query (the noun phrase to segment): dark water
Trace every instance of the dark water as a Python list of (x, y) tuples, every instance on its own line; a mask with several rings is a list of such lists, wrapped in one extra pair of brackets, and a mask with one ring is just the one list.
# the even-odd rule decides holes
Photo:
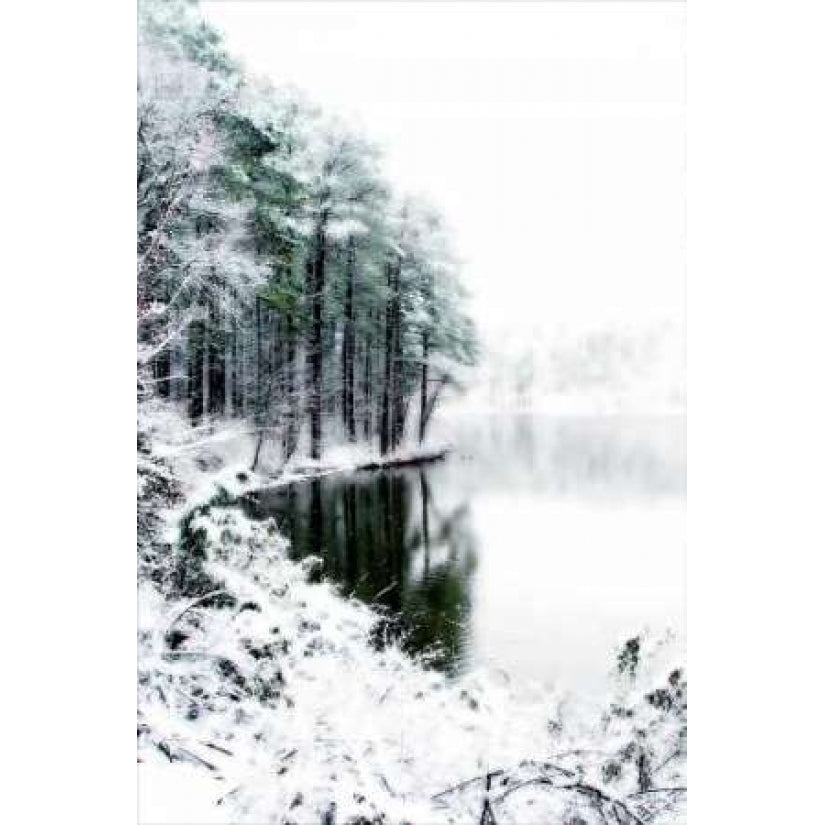
[(274, 517), (292, 544), (294, 558), (316, 555), (323, 561), (316, 575), (337, 582), (343, 593), (385, 607), (388, 620), (379, 635), (401, 631), (410, 652), (425, 653), (435, 667), (454, 674), (481, 662), (547, 681), (589, 686), (607, 672), (615, 646), (643, 628), (684, 630), (684, 421), (678, 418), (610, 419), (563, 419), (522, 416), (454, 420), (446, 433), (458, 447), (446, 461), (417, 468), (326, 477), (258, 493), (250, 508), (252, 515)]
[(258, 493), (250, 510), (256, 516), (274, 516), (283, 532), (290, 538), (293, 558), (320, 556), (322, 563), (315, 575), (338, 582), (343, 593), (387, 608), (387, 620), (379, 628), (380, 634), (403, 638), (409, 652), (427, 652), (433, 666), (453, 672), (465, 659), (467, 621), (470, 610), (470, 582), (476, 565), (476, 548), (466, 502), (444, 513), (434, 501), (429, 479), (433, 468), (384, 472), (361, 472), (342, 477), (330, 476)]

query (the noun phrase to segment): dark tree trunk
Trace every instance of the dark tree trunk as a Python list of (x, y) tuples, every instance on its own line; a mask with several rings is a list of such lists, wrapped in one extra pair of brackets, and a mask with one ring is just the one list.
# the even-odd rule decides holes
[(261, 306), (260, 298), (256, 296), (255, 305), (256, 349), (256, 361), (255, 378), (256, 382), (255, 391), (255, 411), (256, 423), (260, 428), (261, 424), (263, 405), (263, 399), (262, 394), (263, 390), (262, 353)]
[(403, 438), (405, 427), (408, 397), (405, 397), (400, 370), (396, 366), (395, 373), (394, 401), (392, 419), (392, 449), (394, 450), (398, 448)]
[(202, 418), (208, 417), (210, 410), (210, 336), (209, 321), (206, 317), (203, 322), (203, 333), (201, 345), (202, 354), (201, 367), (201, 382)]
[(390, 387), (391, 391), (391, 407), (390, 412), (391, 418), (390, 431), (391, 449), (395, 450), (399, 445), (403, 437), (406, 409), (403, 382), (404, 384), (403, 366), (401, 358), (401, 321), (400, 298), (400, 265), (397, 261), (393, 269), (393, 281), (391, 293), (392, 306), (391, 311), (392, 326), (391, 345), (392, 379)]
[(291, 314), (287, 314), (285, 321), (285, 336), (286, 340), (284, 396), (285, 406), (285, 419), (283, 442), (283, 454), (285, 463), (293, 454), (297, 445), (297, 420), (296, 409), (297, 405), (295, 381), (296, 336), (293, 318)]
[(242, 311), (240, 323), (235, 322), (235, 355), (234, 360), (236, 368), (235, 393), (235, 409), (246, 418), (248, 410), (247, 385), (245, 335), (246, 337), (246, 313)]
[(262, 317), (261, 298), (256, 295), (255, 302), (255, 360), (254, 419), (258, 434), (255, 454), (252, 465), (252, 470), (255, 471), (264, 439), (264, 378)]
[(428, 378), (429, 333), (425, 329), (422, 335), (422, 362), (421, 375), (420, 398), (419, 431), (418, 436), (419, 444), (423, 443), (425, 437), (426, 425), (425, 418), (427, 406)]
[(191, 325), (188, 340), (189, 355), (188, 360), (189, 415), (193, 425), (203, 416), (203, 383), (202, 378), (204, 355), (203, 351), (205, 330), (203, 321), (199, 320)]
[(426, 405), (422, 408), (422, 416), (420, 426), (421, 440), (426, 436), (426, 430), (437, 403), (442, 390), (446, 387), (448, 380), (447, 376), (442, 376), (438, 381), (434, 392), (428, 397)]
[(226, 314), (224, 321), (224, 332), (225, 336), (224, 347), (224, 415), (228, 418), (232, 417), (233, 413), (234, 397), (234, 369), (235, 367), (233, 353), (234, 347), (234, 332), (232, 319)]
[(210, 303), (209, 312), (209, 326), (210, 334), (207, 349), (209, 356), (208, 376), (209, 386), (209, 397), (210, 401), (207, 412), (222, 415), (224, 411), (225, 371), (222, 325), (216, 307)]
[(252, 463), (250, 469), (251, 472), (255, 472), (259, 461), (264, 439), (264, 432), (261, 428), (258, 433), (255, 450)]
[(393, 388), (394, 361), (393, 344), (394, 325), (393, 320), (393, 266), (391, 262), (386, 265), (388, 294), (385, 310), (384, 380), (381, 407), (380, 438), (380, 453), (384, 456), (391, 448), (391, 409), (394, 401)]
[[(373, 409), (372, 386), (372, 336), (368, 334), (365, 340), (364, 349), (364, 367), (362, 397), (363, 399), (363, 430), (364, 438), (368, 441), (372, 440), (373, 432)], [(368, 320), (368, 327), (371, 328), (372, 324), (372, 313)]]
[(355, 363), (354, 295), (355, 255), (355, 243), (353, 238), (349, 240), (346, 270), (346, 286), (344, 308), (344, 331), (342, 353), (343, 375), (343, 416), (348, 438), (353, 443), (356, 439), (355, 415), (354, 406)]
[(271, 312), (271, 376), (269, 390), (271, 397), (268, 402), (277, 412), (279, 426), (282, 422), (284, 414), (284, 404), (285, 394), (283, 390), (284, 371), (283, 367), (284, 349), (282, 345), (284, 321), (278, 312)]
[(316, 233), (314, 262), (311, 267), (310, 288), (311, 322), (309, 348), (310, 368), (310, 387), (308, 395), (308, 406), (310, 429), (310, 458), (320, 460), (322, 448), (322, 394), (323, 372), (323, 299), (325, 256), (326, 250), (325, 227), (326, 219), (322, 215)]

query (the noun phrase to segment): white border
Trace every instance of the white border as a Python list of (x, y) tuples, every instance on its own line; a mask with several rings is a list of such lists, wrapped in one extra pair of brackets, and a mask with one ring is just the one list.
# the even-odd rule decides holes
[[(820, 696), (823, 463), (823, 207), (825, 200), (823, 101), (825, 11), (821, 4), (691, 0), (688, 14), (689, 648), (691, 678), (691, 813), (694, 823), (816, 822), (823, 736)], [(130, 822), (135, 814), (134, 720), (134, 612), (133, 147), (135, 32), (133, 3), (84, 2), (65, 4), (11, 4), (4, 12), (4, 206), (4, 430), (12, 464), (6, 466), (3, 624), (4, 820), (11, 822)]]

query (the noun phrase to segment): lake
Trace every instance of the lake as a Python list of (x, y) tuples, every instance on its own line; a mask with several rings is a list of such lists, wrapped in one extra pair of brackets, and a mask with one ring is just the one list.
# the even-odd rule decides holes
[(433, 667), (456, 674), (480, 664), (503, 668), (513, 675), (595, 693), (607, 677), (619, 645), (645, 629), (658, 635), (670, 630), (683, 640), (685, 628), (685, 422), (683, 417), (554, 417), (528, 414), (456, 416), (441, 424), (441, 434), (456, 445), (446, 460), (417, 468), (329, 476), (262, 491), (250, 506), (253, 516), (274, 517), (291, 542), (293, 558), (317, 555), (323, 560), (316, 575), (337, 582), (343, 593), (382, 606), (387, 618), (376, 634), (376, 641), (401, 633), (408, 651), (425, 654)]

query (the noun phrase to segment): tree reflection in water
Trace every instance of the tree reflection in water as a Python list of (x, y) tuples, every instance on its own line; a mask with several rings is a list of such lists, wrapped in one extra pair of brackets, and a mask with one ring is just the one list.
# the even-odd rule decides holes
[(406, 651), (423, 654), (432, 666), (447, 673), (459, 673), (469, 653), (469, 626), (472, 576), (476, 565), (476, 547), (466, 502), (442, 512), (437, 505), (426, 469), (361, 473), (346, 478), (330, 476), (257, 493), (246, 502), (247, 511), (255, 518), (273, 517), (291, 542), (291, 556), (296, 559), (314, 555), (322, 560), (315, 576), (337, 582), (343, 593), (380, 606), (385, 614), (375, 633), (375, 643), (380, 646), (389, 638), (400, 638)]

